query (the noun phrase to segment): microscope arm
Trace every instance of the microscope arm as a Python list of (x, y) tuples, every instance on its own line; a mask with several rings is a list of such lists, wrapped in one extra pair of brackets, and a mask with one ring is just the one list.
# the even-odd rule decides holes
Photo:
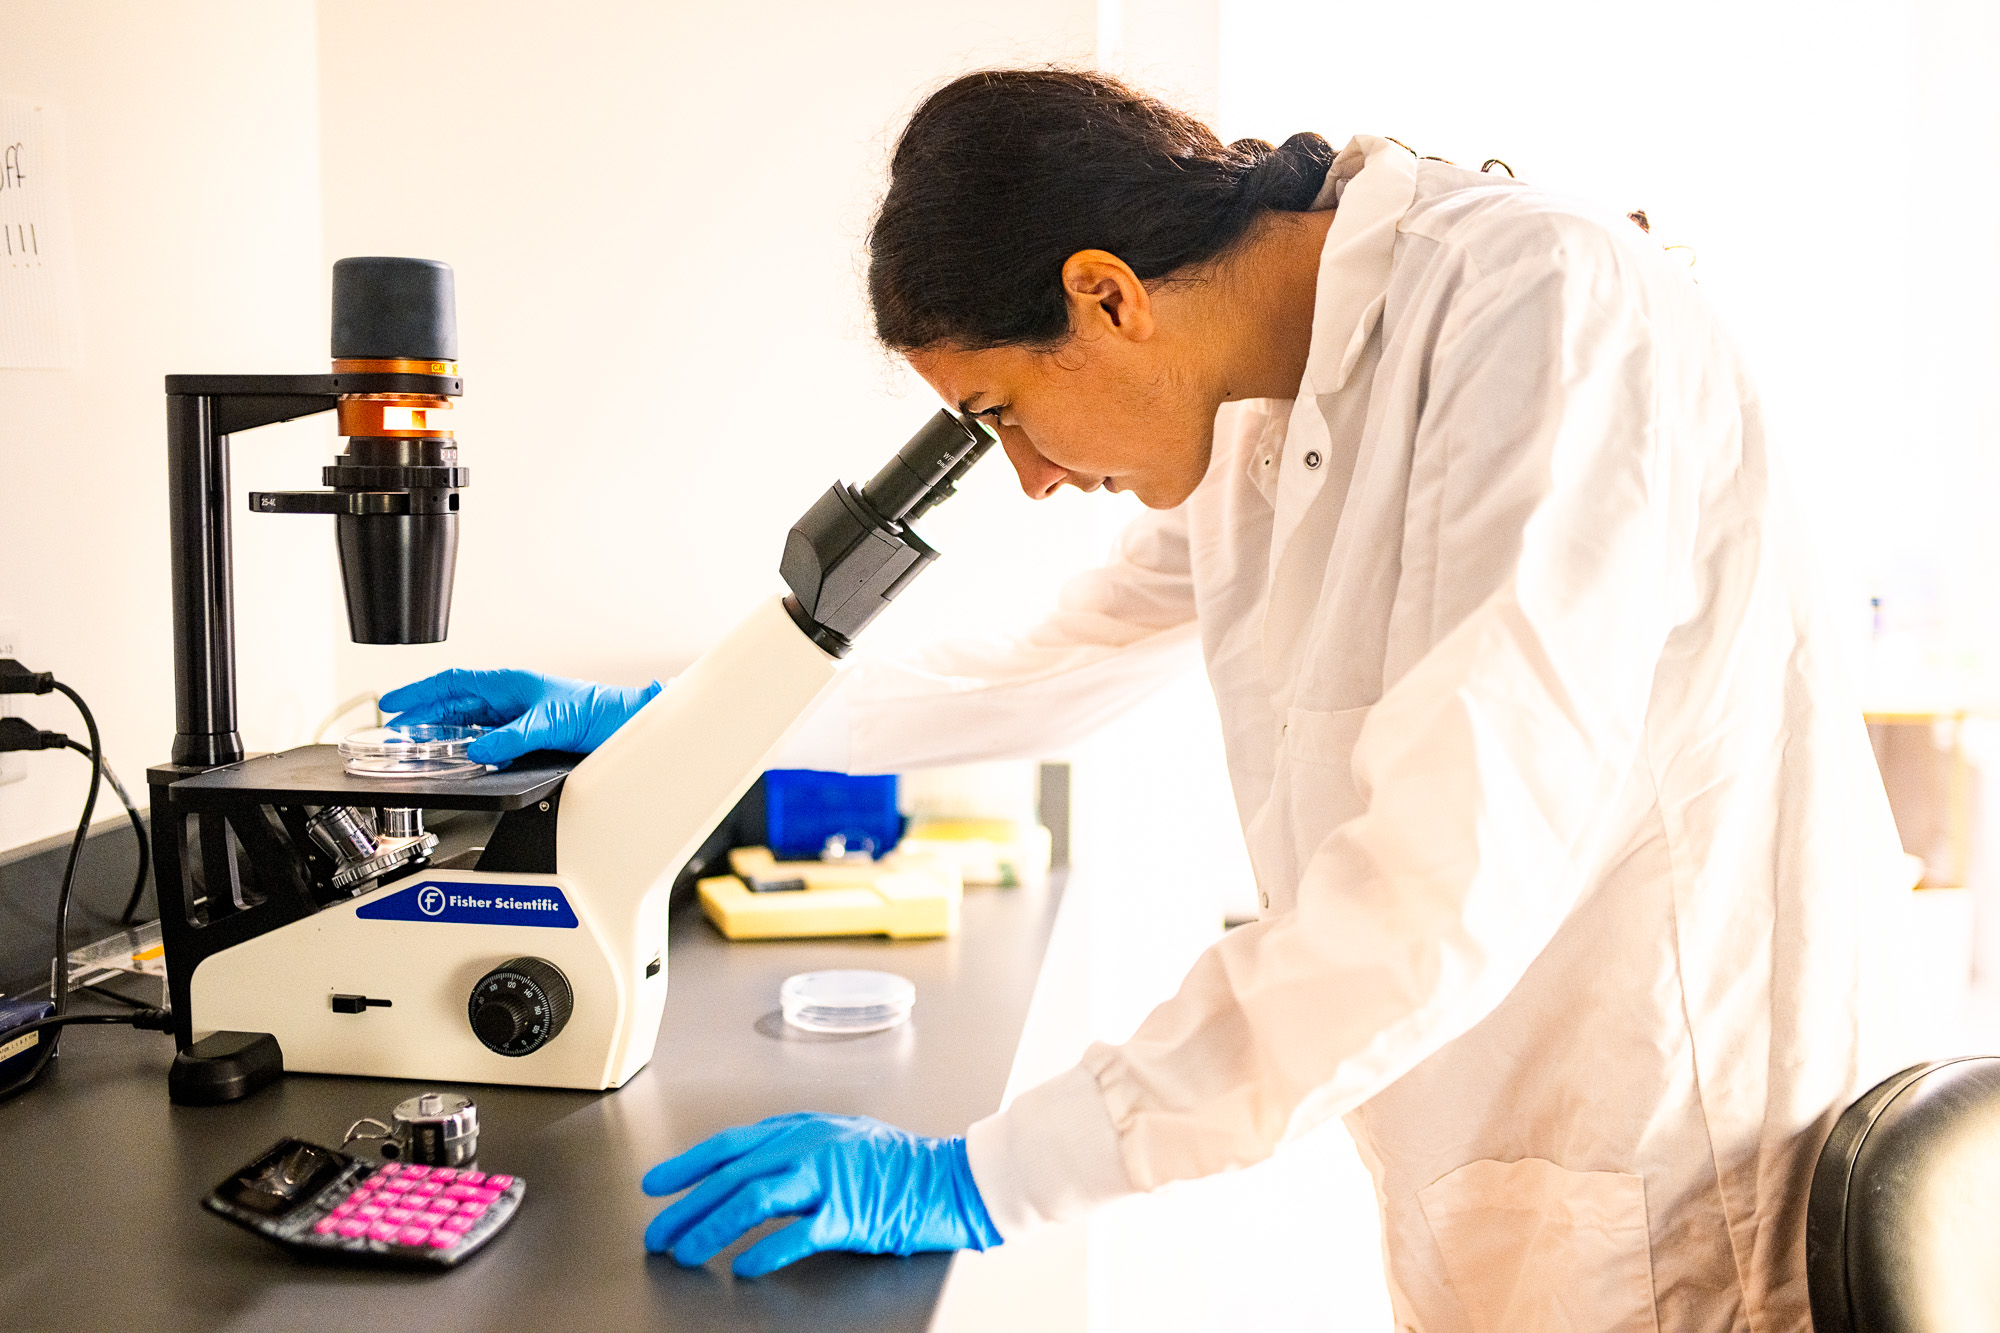
[[(977, 421), (940, 412), (863, 489), (836, 483), (788, 533), (781, 569), (793, 595), (768, 600), (674, 680), (568, 776), (557, 813), (557, 870), (577, 888), (600, 933), (632, 949), (622, 975), (637, 978), (652, 958), (664, 959), (669, 891), (676, 874), (761, 774), (772, 755), (825, 692), (852, 640), (937, 554), (910, 531), (907, 523), (950, 495), (960, 477), (995, 441)], [(618, 1044), (642, 1064), (653, 1043), (650, 1030)], [(621, 1024), (644, 1019), (625, 994)]]

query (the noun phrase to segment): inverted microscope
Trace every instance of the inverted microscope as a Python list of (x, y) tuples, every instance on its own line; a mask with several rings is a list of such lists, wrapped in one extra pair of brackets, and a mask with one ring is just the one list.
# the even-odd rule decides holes
[[(909, 525), (943, 499), (996, 440), (977, 420), (940, 411), (863, 487), (837, 482), (788, 531), (779, 566), (790, 595), (770, 597), (589, 756), (532, 754), (498, 771), (408, 772), (326, 744), (246, 756), (236, 717), (229, 469), (231, 438), (258, 426), (334, 410), (345, 444), (316, 491), (251, 493), (253, 513), (332, 515), (352, 638), (374, 644), (442, 642), (448, 626), (461, 496), (470, 482), (450, 422), (460, 392), (452, 269), (408, 258), (349, 258), (334, 265), (331, 375), (166, 377), (177, 734), (170, 763), (149, 769), (154, 857), (177, 1055), (169, 1089), (184, 1103), (233, 1101), (287, 1071), (594, 1089), (620, 1087), (650, 1059), (665, 1000), (670, 886), (829, 685), (856, 635), (937, 555)], [(441, 857), (426, 815), (477, 810), (498, 818), (477, 856)]]

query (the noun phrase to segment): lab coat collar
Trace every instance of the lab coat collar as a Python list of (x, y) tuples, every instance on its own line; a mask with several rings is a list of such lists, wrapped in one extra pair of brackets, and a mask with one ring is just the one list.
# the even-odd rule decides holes
[[(1340, 391), (1350, 377), (1384, 309), (1395, 237), (1401, 219), (1414, 201), (1416, 157), (1392, 140), (1365, 135), (1353, 138), (1331, 166), (1311, 211), (1338, 208), (1323, 248), (1317, 279), (1313, 323), (1305, 378), (1294, 401), (1273, 403), (1257, 442), (1245, 461), (1245, 471), (1257, 491), (1282, 514), (1271, 552), (1274, 571), (1301, 511), (1316, 493), (1323, 474), (1308, 470), (1290, 506), (1279, 504), (1280, 457), (1325, 445), (1325, 429), (1314, 402), (1317, 395)], [(1313, 431), (1312, 446), (1287, 437)]]
[(1311, 342), (1301, 400), (1342, 390), (1384, 309), (1397, 226), (1414, 201), (1417, 158), (1405, 148), (1385, 138), (1361, 134), (1353, 138), (1332, 163), (1316, 207), (1330, 206), (1337, 195), (1339, 209), (1328, 233), (1319, 268)]
[[(1321, 398), (1342, 391), (1362, 358), (1385, 307), (1396, 233), (1415, 195), (1415, 156), (1402, 146), (1376, 136), (1358, 136), (1336, 157), (1314, 207), (1339, 206), (1323, 248), (1317, 279), (1312, 333), (1304, 379), (1281, 437), (1268, 438), (1250, 465), (1274, 511), (1263, 641), (1267, 679), (1274, 685), (1274, 704), (1283, 708), (1298, 666), (1310, 615), (1311, 581), (1285, 578), (1285, 562), (1306, 515), (1315, 507), (1330, 472), (1352, 470), (1321, 465), (1333, 449)], [(1312, 548), (1313, 557), (1323, 561), (1333, 532), (1329, 522)]]

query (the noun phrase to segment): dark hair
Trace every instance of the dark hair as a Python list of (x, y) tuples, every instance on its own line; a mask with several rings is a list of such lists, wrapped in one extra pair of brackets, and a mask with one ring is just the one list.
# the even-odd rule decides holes
[(878, 337), (890, 348), (1055, 346), (1070, 332), (1061, 266), (1077, 250), (1102, 249), (1118, 256), (1144, 281), (1166, 276), (1218, 257), (1243, 236), (1260, 210), (1304, 211), (1316, 198), (1335, 154), (1318, 134), (1296, 134), (1279, 149), (1253, 138), (1226, 145), (1200, 120), (1101, 72), (1047, 68), (988, 70), (959, 77), (932, 94), (914, 114), (894, 149), (888, 190), (870, 232), (868, 281)]

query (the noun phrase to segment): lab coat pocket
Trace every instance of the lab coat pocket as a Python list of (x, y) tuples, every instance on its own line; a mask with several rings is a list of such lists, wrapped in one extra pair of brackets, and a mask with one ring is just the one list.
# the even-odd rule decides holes
[(1625, 1172), (1572, 1172), (1541, 1158), (1509, 1162), (1482, 1160), (1464, 1165), (1418, 1192), (1418, 1200), (1442, 1256), (1445, 1272), (1476, 1333), (1533, 1329), (1553, 1333), (1658, 1333), (1653, 1296), (1643, 1177)]

